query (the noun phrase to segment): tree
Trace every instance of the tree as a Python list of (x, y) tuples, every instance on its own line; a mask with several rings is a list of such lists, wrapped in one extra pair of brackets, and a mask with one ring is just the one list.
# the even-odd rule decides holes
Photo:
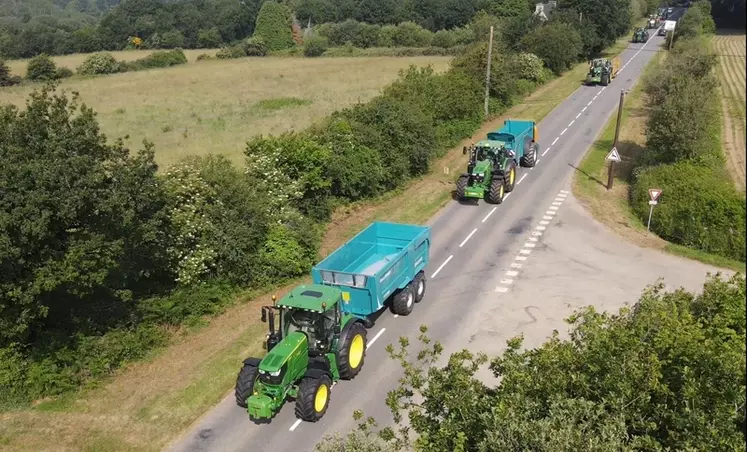
[[(366, 418), (358, 431), (344, 437), (327, 437), (316, 447), (318, 452), (338, 450), (393, 451), (416, 449), (423, 452), (528, 450), (553, 452), (631, 450), (744, 450), (746, 369), (745, 352), (745, 277), (739, 274), (725, 280), (718, 274), (707, 279), (700, 296), (680, 289), (665, 293), (663, 282), (647, 288), (634, 306), (621, 309), (617, 314), (599, 313), (590, 306), (569, 316), (570, 338), (563, 341), (555, 330), (552, 338), (536, 349), (522, 350), (521, 336), (508, 341), (508, 349), (496, 358), (466, 350), (451, 355), (445, 367), (434, 366), (444, 348), (429, 338), (423, 325), (419, 339), (423, 346), (416, 358), (409, 355), (410, 341), (402, 336), (397, 348), (389, 344), (387, 351), (404, 369), (399, 386), (388, 394), (387, 400), (396, 424), (373, 434), (375, 421)], [(488, 361), (494, 376), (502, 381), (497, 387), (488, 387), (474, 375)], [(354, 417), (361, 421), (363, 413), (357, 412)], [(412, 444), (411, 433), (419, 435)], [(402, 424), (407, 416), (408, 428)]]
[(536, 28), (528, 33), (522, 40), (521, 45), (526, 51), (534, 54), (541, 58), (545, 65), (556, 74), (560, 74), (571, 67), (578, 59), (582, 52), (582, 42), (579, 33), (571, 26), (566, 23), (550, 23)]
[(293, 47), (295, 45), (292, 34), (292, 17), (290, 9), (286, 5), (271, 1), (266, 1), (262, 6), (257, 17), (254, 36), (263, 40), (266, 45), (268, 50), (273, 51), (281, 50)]

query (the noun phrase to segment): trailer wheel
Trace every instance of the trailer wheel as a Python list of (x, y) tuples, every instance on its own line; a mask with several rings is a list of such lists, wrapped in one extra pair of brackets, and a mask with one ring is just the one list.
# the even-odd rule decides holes
[(299, 395), (296, 402), (295, 412), (297, 417), (308, 422), (316, 422), (322, 418), (326, 412), (329, 405), (330, 395), (330, 391), (332, 383), (330, 378), (326, 374), (318, 378), (310, 377), (304, 377), (299, 384)]
[(258, 376), (258, 368), (255, 366), (245, 364), (240, 371), (237, 377), (235, 388), (235, 396), (237, 405), (243, 408), (247, 408), (247, 399), (252, 395), (254, 386)]
[(426, 279), (425, 275), (423, 271), (421, 271), (415, 277), (412, 284), (414, 288), (415, 296), (414, 300), (416, 304), (422, 301), (424, 297), (426, 288)]
[(398, 315), (405, 316), (409, 315), (412, 311), (414, 306), (414, 298), (415, 300), (414, 292), (412, 289), (411, 284), (409, 284), (397, 293), (395, 295), (393, 299), (392, 306), (394, 313)]
[(456, 196), (459, 200), (464, 199), (465, 191), (468, 184), (468, 180), (469, 180), (467, 176), (460, 176), (456, 184)]
[(488, 192), (487, 201), (492, 204), (502, 204), (505, 193), (505, 183), (503, 177), (497, 177), (491, 181), (491, 184)]
[(520, 165), (524, 167), (534, 167), (536, 164), (538, 149), (539, 145), (535, 142), (532, 142), (525, 151), (524, 154), (520, 160)]
[(339, 372), (342, 379), (348, 380), (352, 379), (357, 375), (364, 364), (367, 340), (367, 330), (358, 322), (351, 324), (339, 353)]

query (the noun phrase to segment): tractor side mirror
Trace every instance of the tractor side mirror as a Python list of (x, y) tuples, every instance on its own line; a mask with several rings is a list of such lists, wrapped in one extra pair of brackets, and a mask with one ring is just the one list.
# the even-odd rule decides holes
[(266, 323), (267, 321), (266, 309), (264, 308), (262, 308), (261, 311), (261, 322)]
[(463, 155), (466, 155), (467, 153), (467, 148), (465, 145), (463, 148)]

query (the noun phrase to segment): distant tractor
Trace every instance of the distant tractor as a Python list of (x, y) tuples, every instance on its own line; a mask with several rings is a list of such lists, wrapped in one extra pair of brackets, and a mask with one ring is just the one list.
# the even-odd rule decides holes
[(611, 61), (605, 58), (598, 58), (591, 61), (588, 74), (585, 81), (587, 85), (599, 84), (606, 87), (616, 76), (619, 69), (619, 64), (616, 58)]
[(647, 28), (649, 29), (653, 29), (658, 27), (658, 21), (656, 17), (652, 15), (650, 15), (648, 20), (647, 23)]
[(458, 199), (483, 199), (492, 204), (501, 204), (506, 193), (510, 193), (516, 185), (517, 169), (519, 165), (527, 167), (534, 167), (538, 158), (537, 129), (535, 121), (507, 120), (499, 131), (488, 133), (487, 138), (468, 148), (463, 148), (463, 153), (470, 155), (467, 171), (459, 177), (456, 186), (456, 195)]
[(649, 37), (649, 32), (645, 29), (641, 27), (639, 27), (635, 29), (633, 36), (632, 42), (635, 43), (644, 43), (648, 41)]

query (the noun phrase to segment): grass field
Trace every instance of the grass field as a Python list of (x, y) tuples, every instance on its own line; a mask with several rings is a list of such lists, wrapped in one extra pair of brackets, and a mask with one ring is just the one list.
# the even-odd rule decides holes
[[(58, 399), (41, 403), (34, 408), (0, 415), (0, 450), (27, 451), (157, 451), (175, 439), (198, 418), (223, 398), (234, 385), (238, 363), (247, 356), (263, 354), (261, 340), (266, 327), (258, 321), (258, 306), (269, 303), (270, 292), (257, 297), (247, 297), (199, 331), (183, 335), (169, 348), (153, 355), (151, 359), (132, 364), (99, 387)], [(467, 165), (460, 144), (433, 165), (433, 172), (408, 184), (406, 188), (375, 201), (353, 205), (337, 211), (328, 228), (321, 254), (325, 255), (375, 219), (423, 224), (450, 200), (454, 184), (454, 175)], [(589, 67), (583, 62), (564, 75), (545, 86), (501, 117), (487, 123), (466, 143), (501, 125), (504, 119), (511, 117), (530, 118), (539, 121), (580, 86)], [(607, 54), (617, 54), (627, 47), (630, 36), (625, 36)], [(289, 290), (290, 286), (276, 290), (280, 295)], [(450, 176), (444, 174), (443, 168), (450, 168)]]
[(747, 47), (746, 37), (744, 31), (738, 31), (720, 30), (712, 42), (714, 50), (719, 59), (718, 73), (721, 82), (722, 104), (724, 120), (723, 135), (724, 149), (727, 159), (727, 166), (736, 184), (743, 191), (747, 182), (745, 171), (747, 161), (745, 157), (746, 149), (746, 142), (745, 132), (747, 131), (745, 91), (745, 59)]
[[(632, 212), (629, 202), (629, 183), (636, 159), (645, 149), (646, 139), (645, 132), (648, 113), (643, 85), (640, 81), (625, 98), (618, 145), (617, 148), (623, 161), (615, 165), (613, 187), (611, 191), (606, 189), (608, 166), (605, 159), (613, 144), (616, 121), (616, 115), (612, 116), (598, 138), (577, 169), (573, 182), (573, 194), (592, 215), (595, 219), (626, 240), (640, 246), (657, 249), (715, 266), (744, 272), (746, 264), (670, 243), (654, 234), (646, 231), (646, 225)], [(658, 52), (645, 71), (650, 71), (666, 57), (665, 52)]]
[[(423, 66), (430, 64), (438, 71), (445, 70), (451, 58), (435, 56), (417, 57), (339, 58), (310, 59), (268, 57), (202, 61), (181, 66), (90, 78), (77, 78), (66, 80), (60, 85), (62, 89), (80, 92), (82, 101), (97, 111), (102, 130), (110, 138), (129, 136), (125, 144), (136, 150), (145, 138), (155, 144), (157, 162), (163, 167), (173, 163), (187, 155), (224, 154), (236, 163), (243, 164), (243, 153), (246, 141), (256, 134), (276, 134), (293, 130), (302, 130), (315, 121), (342, 107), (369, 100), (398, 77), (398, 72), (412, 64)], [(0, 89), (0, 103), (12, 103), (21, 107), (36, 84)], [(145, 52), (120, 52), (116, 58), (140, 59)], [(71, 66), (85, 57), (74, 55), (58, 58)], [(192, 61), (200, 51), (190, 51), (189, 57)]]

